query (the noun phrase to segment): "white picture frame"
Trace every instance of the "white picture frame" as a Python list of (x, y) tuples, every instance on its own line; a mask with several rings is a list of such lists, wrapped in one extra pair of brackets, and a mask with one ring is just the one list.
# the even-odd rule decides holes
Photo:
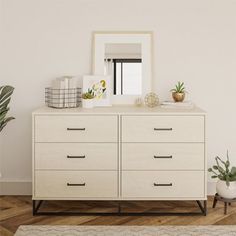
[[(141, 44), (142, 60), (142, 95), (113, 95), (113, 92), (111, 95), (112, 104), (134, 104), (136, 99), (142, 97), (143, 100), (145, 96), (148, 92), (153, 92), (153, 64), (152, 66), (153, 60), (153, 52), (152, 54), (153, 46), (153, 33), (150, 31), (132, 31), (116, 32), (110, 31), (112, 32), (106, 31), (94, 31), (93, 34), (93, 64), (92, 68), (93, 70), (93, 74), (98, 75), (104, 75), (104, 65), (105, 45), (111, 43), (120, 44), (124, 43), (129, 44)], [(111, 87), (113, 87), (111, 80)]]
[(110, 76), (98, 75), (86, 75), (84, 76), (83, 77), (83, 84), (82, 91), (83, 93), (88, 92), (88, 89), (92, 89), (94, 93), (95, 96), (94, 101), (94, 106), (97, 107), (107, 106), (111, 106), (111, 102), (110, 98), (111, 93), (110, 84)]

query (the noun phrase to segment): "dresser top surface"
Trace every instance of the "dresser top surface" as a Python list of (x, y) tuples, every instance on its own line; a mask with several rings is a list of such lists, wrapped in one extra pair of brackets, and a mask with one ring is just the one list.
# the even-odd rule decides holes
[(90, 109), (82, 108), (81, 107), (75, 108), (60, 109), (50, 108), (45, 106), (33, 111), (33, 115), (69, 115), (90, 114), (117, 114), (136, 115), (134, 114), (141, 115), (194, 115), (203, 115), (207, 112), (197, 107), (191, 108), (164, 108), (159, 106), (154, 108), (149, 108), (144, 106), (140, 107), (129, 105), (120, 106), (122, 105), (115, 105), (117, 106), (105, 107), (98, 107)]

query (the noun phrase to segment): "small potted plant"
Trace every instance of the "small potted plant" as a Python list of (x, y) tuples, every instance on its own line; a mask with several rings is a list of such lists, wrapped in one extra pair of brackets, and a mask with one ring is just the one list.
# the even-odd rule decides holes
[(218, 181), (216, 185), (216, 190), (218, 194), (222, 197), (230, 199), (236, 198), (236, 167), (232, 166), (234, 167), (230, 168), (230, 163), (228, 153), (227, 151), (227, 159), (228, 160), (224, 161), (219, 157), (215, 157), (216, 165), (213, 165), (213, 167), (208, 169), (208, 171), (212, 173), (212, 178), (218, 178)]
[(14, 88), (12, 86), (8, 86), (9, 85), (5, 86), (1, 86), (0, 89), (0, 132), (2, 131), (5, 126), (6, 126), (8, 122), (16, 118), (12, 117), (7, 117), (7, 114), (9, 110), (10, 109), (8, 105), (9, 105), (11, 98), (12, 92), (13, 94)]
[(95, 96), (93, 91), (91, 90), (93, 89), (88, 89), (88, 91), (82, 94), (82, 107), (85, 108), (93, 108), (94, 106), (94, 98)]
[(178, 82), (175, 86), (175, 88), (171, 90), (172, 94), (172, 96), (175, 102), (183, 102), (183, 99), (184, 101), (186, 90), (185, 92), (184, 82)]

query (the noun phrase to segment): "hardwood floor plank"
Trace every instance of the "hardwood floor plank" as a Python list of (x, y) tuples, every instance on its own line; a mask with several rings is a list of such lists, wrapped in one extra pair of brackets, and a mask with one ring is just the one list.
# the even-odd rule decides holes
[(232, 225), (234, 224), (235, 226), (236, 222), (236, 212), (234, 213), (232, 213), (227, 215), (223, 218), (214, 223), (216, 225)]
[(28, 206), (15, 207), (7, 209), (2, 211), (0, 215), (0, 221), (2, 221), (15, 216), (22, 214), (26, 212), (32, 211), (31, 208), (31, 206), (30, 205), (26, 205)]
[[(228, 214), (224, 216), (223, 208), (223, 204), (218, 203), (215, 209), (212, 209), (212, 202), (213, 198), (209, 196), (208, 203), (208, 215), (206, 216), (32, 216), (32, 202), (30, 196), (0, 196), (0, 228), (1, 236), (6, 236), (13, 235), (14, 233), (20, 225), (153, 225), (151, 226), (160, 225), (223, 225), (236, 224), (236, 204), (228, 207)], [(167, 202), (161, 201), (157, 202), (153, 201), (148, 202), (142, 201), (141, 202), (131, 201), (131, 202), (122, 202), (122, 211), (129, 211), (131, 212), (153, 210), (158, 211), (170, 209), (172, 211), (195, 210), (199, 211), (195, 201), (168, 201)], [(106, 212), (117, 211), (117, 202), (107, 202), (101, 201), (97, 202), (89, 201), (62, 201), (50, 201), (43, 203), (43, 207), (52, 210), (77, 210), (91, 212), (95, 211)]]
[(5, 228), (3, 228), (0, 224), (0, 235), (3, 236), (13, 236), (14, 234), (14, 233), (10, 231)]

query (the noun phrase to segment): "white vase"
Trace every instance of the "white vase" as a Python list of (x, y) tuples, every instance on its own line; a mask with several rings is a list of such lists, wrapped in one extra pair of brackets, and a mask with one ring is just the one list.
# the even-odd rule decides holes
[(82, 107), (85, 108), (93, 108), (94, 107), (94, 103), (93, 99), (82, 99)]
[(230, 185), (228, 186), (226, 185), (226, 181), (218, 180), (217, 184), (216, 185), (216, 190), (218, 194), (222, 197), (230, 199), (236, 198), (236, 181), (229, 182)]

